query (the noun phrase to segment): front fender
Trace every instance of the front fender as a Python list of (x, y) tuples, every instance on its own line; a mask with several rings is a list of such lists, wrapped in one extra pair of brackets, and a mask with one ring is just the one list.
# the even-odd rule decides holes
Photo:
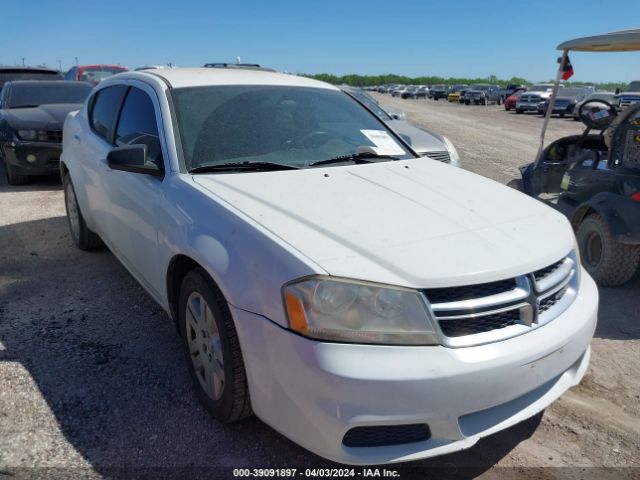
[(575, 231), (585, 217), (591, 213), (596, 213), (602, 217), (607, 223), (610, 231), (617, 242), (628, 244), (640, 244), (640, 202), (634, 201), (629, 198), (610, 192), (601, 192), (579, 206), (571, 217), (571, 223)]

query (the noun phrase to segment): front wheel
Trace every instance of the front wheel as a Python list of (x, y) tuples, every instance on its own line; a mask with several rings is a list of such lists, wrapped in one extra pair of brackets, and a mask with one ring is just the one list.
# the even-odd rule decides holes
[(599, 214), (591, 214), (580, 224), (576, 236), (581, 255), (583, 265), (599, 286), (618, 286), (624, 284), (634, 276), (640, 260), (640, 246), (622, 244), (614, 239), (605, 220)]
[(521, 109), (516, 108), (516, 114), (522, 114), (523, 112), (523, 110)]
[(243, 358), (236, 329), (226, 301), (223, 295), (203, 269), (197, 268), (187, 274), (182, 283), (179, 302), (179, 322), (189, 369), (193, 384), (200, 401), (213, 417), (225, 423), (230, 423), (250, 416), (252, 412)]
[(12, 165), (5, 161), (5, 169), (7, 181), (9, 185), (23, 185), (29, 183), (29, 176), (17, 173)]
[(83, 250), (92, 250), (102, 246), (101, 238), (88, 228), (80, 210), (74, 188), (68, 173), (63, 178), (64, 195), (67, 218), (72, 238), (77, 247)]

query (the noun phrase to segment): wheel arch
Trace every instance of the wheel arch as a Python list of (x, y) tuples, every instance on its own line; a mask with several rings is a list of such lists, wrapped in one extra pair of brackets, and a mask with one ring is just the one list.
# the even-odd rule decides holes
[[(167, 302), (170, 314), (174, 322), (176, 328), (179, 333), (179, 320), (178, 305), (181, 285), (184, 278), (189, 272), (197, 268), (205, 268), (194, 259), (184, 254), (177, 254), (171, 260), (167, 268), (166, 277), (166, 282)], [(210, 280), (215, 284), (209, 275)]]
[(619, 242), (627, 244), (640, 244), (640, 226), (637, 221), (640, 216), (640, 202), (633, 201), (629, 198), (610, 192), (600, 192), (593, 197), (576, 208), (570, 220), (575, 232), (583, 220), (592, 213), (596, 213), (605, 220), (614, 238)]

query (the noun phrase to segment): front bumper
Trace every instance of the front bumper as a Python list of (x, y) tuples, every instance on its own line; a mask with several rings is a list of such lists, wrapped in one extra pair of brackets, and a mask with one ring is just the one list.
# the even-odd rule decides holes
[(20, 174), (56, 174), (59, 170), (59, 161), (62, 150), (62, 144), (58, 143), (18, 141), (12, 140), (2, 145), (2, 151), (5, 161), (9, 164)]
[(517, 102), (516, 104), (516, 108), (517, 110), (526, 111), (540, 111), (540, 102)]
[[(598, 292), (592, 279), (583, 271), (583, 283), (573, 304), (552, 322), (521, 336), (495, 343), (465, 348), (356, 345), (320, 342), (298, 336), (260, 316), (232, 307), (246, 366), (253, 411), (265, 422), (292, 440), (320, 456), (347, 464), (372, 464), (408, 461), (449, 453), (470, 447), (483, 437), (525, 420), (544, 409), (570, 387), (579, 383), (588, 366), (591, 340), (597, 320)], [(428, 424), (432, 436), (428, 440), (391, 446), (347, 447), (342, 443), (346, 432), (355, 427), (401, 425), (405, 424)]]

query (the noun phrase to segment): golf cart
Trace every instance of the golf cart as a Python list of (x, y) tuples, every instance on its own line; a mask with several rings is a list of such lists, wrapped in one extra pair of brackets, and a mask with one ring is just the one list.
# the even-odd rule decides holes
[(601, 286), (615, 286), (624, 284), (633, 277), (638, 268), (640, 256), (640, 104), (633, 104), (620, 111), (609, 102), (598, 99), (585, 101), (579, 108), (578, 117), (586, 126), (584, 133), (559, 139), (544, 147), (544, 137), (549, 118), (554, 105), (560, 79), (568, 62), (568, 51), (615, 52), (640, 50), (640, 30), (630, 30), (591, 37), (580, 38), (562, 43), (557, 48), (563, 53), (543, 127), (538, 154), (534, 163), (521, 167), (522, 180), (513, 181), (511, 185), (557, 209), (569, 218), (575, 231), (584, 267)]

